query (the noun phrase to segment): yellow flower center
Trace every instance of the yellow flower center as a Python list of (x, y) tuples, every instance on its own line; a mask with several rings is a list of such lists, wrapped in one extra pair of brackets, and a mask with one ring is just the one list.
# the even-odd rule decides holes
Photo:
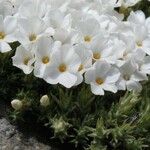
[(26, 58), (25, 58), (23, 62), (25, 66), (26, 65), (27, 66), (30, 60), (30, 58), (28, 57)]
[(81, 64), (78, 69), (79, 72), (83, 70), (84, 66)]
[(84, 41), (89, 43), (90, 41), (91, 43), (92, 37), (87, 35), (87, 36), (84, 37)]
[(144, 44), (140, 41), (138, 41), (137, 44), (138, 47), (142, 47), (143, 45)]
[(59, 71), (63, 73), (64, 72), (67, 70), (67, 66), (64, 64), (60, 64), (58, 68)]
[(130, 80), (130, 76), (129, 75), (125, 75), (123, 77), (125, 81), (126, 79), (126, 81)]
[(29, 39), (31, 42), (36, 40), (37, 38), (38, 37), (34, 34), (31, 34), (29, 37)]
[(5, 33), (4, 32), (0, 32), (0, 40), (4, 39), (5, 37)]
[(101, 54), (97, 52), (93, 53), (93, 58), (96, 59), (100, 59), (101, 58)]
[(95, 78), (97, 79), (95, 80), (98, 85), (101, 85), (105, 82), (104, 81), (103, 79), (98, 77), (99, 78)]
[(48, 64), (50, 60), (48, 56), (44, 56), (42, 59), (42, 63), (44, 64)]

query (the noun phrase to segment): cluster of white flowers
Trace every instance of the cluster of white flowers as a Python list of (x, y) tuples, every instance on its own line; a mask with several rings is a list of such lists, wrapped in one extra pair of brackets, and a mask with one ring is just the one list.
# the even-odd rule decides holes
[(141, 81), (148, 80), (148, 76), (150, 73), (150, 18), (146, 18), (143, 12), (141, 11), (132, 12), (126, 21), (124, 21), (124, 15), (117, 12), (116, 9), (120, 7), (127, 7), (135, 5), (140, 0), (68, 0), (0, 0), (0, 52), (6, 52), (11, 50), (9, 43), (17, 41), (21, 44), (17, 49), (13, 58), (13, 65), (23, 70), (24, 74), (29, 74), (33, 71), (34, 75), (39, 78), (42, 78), (50, 84), (60, 84), (68, 88), (78, 85), (84, 81), (86, 83), (91, 85), (92, 92), (97, 95), (104, 95), (104, 91), (110, 91), (116, 93), (118, 90), (141, 91)]

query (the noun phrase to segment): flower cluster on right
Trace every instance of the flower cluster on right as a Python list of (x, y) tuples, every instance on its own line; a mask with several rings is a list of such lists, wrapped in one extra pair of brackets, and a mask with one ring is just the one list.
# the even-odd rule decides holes
[(13, 65), (23, 70), (24, 74), (29, 74), (33, 72), (34, 76), (44, 79), (48, 84), (60, 84), (68, 88), (79, 85), (83, 82), (90, 84), (92, 93), (96, 95), (104, 95), (106, 90), (115, 93), (119, 90), (141, 91), (142, 87), (140, 83), (142, 81), (148, 80), (148, 76), (150, 73), (150, 17), (146, 18), (144, 13), (140, 10), (135, 12), (132, 11), (126, 21), (123, 14), (118, 13), (117, 8), (123, 8), (135, 5), (139, 0), (134, 1), (130, 0), (128, 2), (112, 0), (107, 1), (103, 0), (80, 0), (75, 1), (67, 0), (42, 0), (24, 0), (10, 1), (9, 6), (4, 0), (0, 0), (0, 7), (3, 6), (0, 10), (0, 52), (7, 52), (11, 50), (10, 42), (19, 42), (20, 44), (12, 58), (13, 62)]

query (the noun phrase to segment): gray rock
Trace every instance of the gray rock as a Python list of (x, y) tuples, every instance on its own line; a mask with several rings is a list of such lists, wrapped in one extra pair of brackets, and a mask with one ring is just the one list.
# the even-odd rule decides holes
[(28, 138), (26, 137), (15, 128), (15, 126), (11, 125), (6, 119), (2, 118), (1, 120), (0, 118), (0, 150), (54, 150), (53, 148), (48, 145), (46, 145), (37, 141), (35, 138), (31, 137)]

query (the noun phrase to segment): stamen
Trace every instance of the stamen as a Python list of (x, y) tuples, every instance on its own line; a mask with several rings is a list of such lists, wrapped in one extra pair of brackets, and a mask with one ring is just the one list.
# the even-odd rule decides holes
[(25, 58), (23, 62), (25, 66), (26, 65), (27, 66), (30, 60), (30, 58), (28, 57), (26, 58)]
[(37, 38), (38, 37), (34, 34), (31, 34), (29, 37), (29, 39), (31, 42), (36, 40)]
[(95, 80), (98, 85), (101, 85), (105, 82), (104, 81), (103, 79), (98, 77), (99, 78), (95, 78), (97, 79)]
[(60, 64), (58, 68), (59, 71), (63, 73), (64, 72), (67, 70), (67, 66), (64, 64)]
[(138, 47), (142, 47), (143, 45), (144, 44), (140, 41), (138, 41), (137, 44)]
[(78, 72), (79, 70), (79, 72), (83, 70), (84, 66), (81, 64), (79, 67)]
[(89, 43), (90, 41), (91, 43), (92, 37), (87, 35), (87, 36), (84, 37), (84, 41)]
[(96, 59), (100, 59), (101, 58), (101, 54), (97, 52), (93, 53), (93, 58)]
[(124, 80), (129, 81), (130, 80), (130, 76), (129, 75), (125, 75), (123, 76)]
[(48, 64), (50, 60), (48, 56), (44, 56), (42, 59), (43, 64)]
[(5, 33), (4, 32), (0, 32), (0, 40), (3, 40), (5, 37)]

